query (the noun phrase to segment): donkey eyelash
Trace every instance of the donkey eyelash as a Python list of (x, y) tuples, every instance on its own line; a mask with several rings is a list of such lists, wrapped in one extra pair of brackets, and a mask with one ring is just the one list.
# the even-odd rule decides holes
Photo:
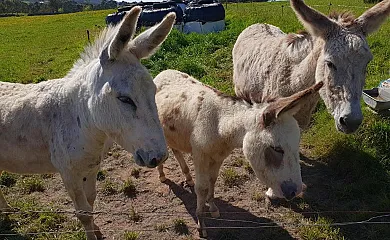
[(284, 150), (280, 147), (271, 147), (273, 150), (279, 153), (284, 154)]
[(134, 110), (134, 112), (137, 108), (136, 104), (134, 102), (130, 97), (124, 96), (120, 96), (118, 97), (117, 97), (120, 101), (126, 104), (127, 104), (131, 105)]

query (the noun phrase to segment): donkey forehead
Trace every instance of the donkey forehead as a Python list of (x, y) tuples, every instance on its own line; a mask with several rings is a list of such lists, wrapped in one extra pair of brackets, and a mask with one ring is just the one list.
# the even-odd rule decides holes
[(132, 89), (140, 89), (140, 92), (148, 91), (149, 90), (153, 91), (156, 88), (152, 80), (152, 76), (149, 73), (146, 68), (140, 65), (127, 65), (116, 69), (112, 69), (113, 75), (111, 83), (113, 89), (119, 91), (128, 91)]
[(298, 146), (300, 137), (300, 130), (298, 125), (294, 117), (289, 115), (285, 116), (282, 115), (277, 118), (274, 123), (265, 129), (265, 135), (268, 139), (269, 145), (278, 146), (288, 146), (290, 147), (295, 145)]
[[(369, 59), (373, 57), (371, 53), (366, 39), (363, 35), (359, 33), (355, 33), (346, 31), (347, 32), (341, 32), (337, 36), (330, 38), (326, 41), (324, 49), (325, 57), (332, 57), (340, 59), (351, 58), (356, 58), (356, 60), (363, 60), (359, 58), (367, 58)], [(352, 62), (355, 59), (351, 59)]]

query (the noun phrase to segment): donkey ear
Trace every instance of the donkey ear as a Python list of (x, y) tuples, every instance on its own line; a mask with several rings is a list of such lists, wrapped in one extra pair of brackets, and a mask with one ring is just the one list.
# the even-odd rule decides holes
[(110, 61), (111, 60), (115, 60), (119, 55), (124, 48), (132, 38), (134, 34), (135, 31), (138, 18), (141, 12), (141, 7), (133, 7), (130, 12), (126, 14), (126, 15), (120, 24), (119, 30), (118, 31), (116, 35), (110, 44), (108, 48), (108, 53)]
[(176, 13), (169, 13), (162, 21), (162, 22), (155, 26), (149, 29), (142, 33), (129, 43), (129, 50), (139, 59), (147, 58), (153, 54), (164, 41), (170, 32), (175, 21), (176, 17)]
[(322, 86), (323, 86), (323, 82), (321, 81), (312, 86), (311, 87), (287, 97), (278, 99), (270, 104), (264, 111), (262, 115), (262, 119), (261, 123), (263, 127), (267, 127), (272, 123), (279, 117), (284, 114), (294, 115), (304, 104), (310, 97), (317, 93)]
[(384, 0), (366, 11), (359, 17), (355, 20), (362, 28), (364, 34), (367, 35), (377, 30), (380, 26), (387, 18), (390, 14), (390, 0)]
[(308, 6), (301, 0), (291, 0), (291, 6), (296, 14), (300, 21), (308, 31), (311, 34), (315, 36), (325, 37), (333, 30), (339, 28), (338, 24), (334, 22), (327, 17), (321, 13)]

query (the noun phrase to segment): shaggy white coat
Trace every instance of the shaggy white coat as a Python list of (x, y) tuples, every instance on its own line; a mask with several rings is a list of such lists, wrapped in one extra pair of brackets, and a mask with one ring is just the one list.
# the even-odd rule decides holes
[[(112, 139), (134, 155), (138, 164), (154, 167), (167, 158), (166, 143), (158, 116), (155, 101), (156, 88), (147, 69), (140, 64), (140, 59), (149, 56), (163, 42), (170, 31), (175, 20), (175, 14), (170, 14), (157, 26), (148, 30), (131, 41), (141, 9), (135, 6), (117, 27), (110, 27), (105, 30), (95, 44), (87, 48), (68, 75), (61, 79), (51, 80), (35, 84), (0, 83), (0, 171), (7, 171), (17, 173), (42, 173), (59, 172), (78, 213), (77, 216), (87, 232), (88, 240), (102, 239), (102, 234), (94, 223), (92, 215), (83, 214), (79, 211), (92, 212), (96, 193), (96, 178), (105, 144)], [(10, 209), (0, 191), (0, 210)]]
[[(282, 98), (268, 103), (251, 105), (243, 100), (227, 96), (216, 90), (201, 83), (187, 74), (172, 70), (166, 70), (155, 77), (154, 81), (157, 87), (156, 101), (160, 118), (168, 145), (173, 151), (189, 184), (193, 186), (192, 177), (181, 153), (191, 153), (194, 161), (196, 182), (195, 189), (197, 196), (197, 215), (201, 217), (207, 200), (214, 216), (219, 216), (218, 209), (214, 203), (214, 187), (222, 162), (231, 152), (235, 148), (243, 148), (243, 153), (250, 163), (258, 178), (270, 187), (270, 197), (286, 197), (282, 189), (285, 184), (289, 185), (296, 196), (302, 192), (302, 182), (299, 161), (299, 151), (300, 131), (297, 123), (293, 115), (307, 99), (318, 91), (322, 83), (288, 98)], [(166, 180), (163, 170), (163, 166), (159, 164), (160, 181)], [(201, 221), (199, 226), (204, 227)]]
[(320, 94), (313, 97), (295, 116), (301, 128), (307, 128), (312, 113), (320, 97), (324, 100), (329, 112), (333, 115), (337, 129), (345, 133), (355, 132), (363, 120), (360, 103), (360, 99), (366, 76), (366, 67), (372, 57), (366, 38), (367, 35), (378, 29), (390, 13), (390, 0), (385, 0), (379, 3), (355, 19), (350, 13), (334, 14), (330, 17), (325, 16), (304, 4), (303, 0), (291, 0), (291, 5), (294, 11), (309, 33), (301, 34), (285, 34), (277, 27), (266, 24), (255, 24), (247, 28), (239, 35), (233, 50), (234, 79), (235, 91), (237, 95), (249, 101), (262, 102), (266, 96), (289, 96), (310, 86), (316, 82), (323, 81), (325, 86), (320, 90)]

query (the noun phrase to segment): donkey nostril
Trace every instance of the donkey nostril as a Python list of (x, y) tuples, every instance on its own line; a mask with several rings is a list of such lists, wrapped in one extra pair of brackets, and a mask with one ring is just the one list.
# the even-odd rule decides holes
[(153, 158), (150, 163), (152, 166), (157, 166), (157, 159), (155, 158)]

